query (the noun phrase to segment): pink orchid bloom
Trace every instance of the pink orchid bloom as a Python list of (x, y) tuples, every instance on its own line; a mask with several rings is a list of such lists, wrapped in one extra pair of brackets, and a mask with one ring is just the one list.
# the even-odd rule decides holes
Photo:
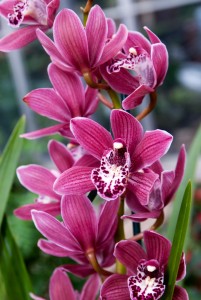
[(108, 40), (108, 28), (112, 28), (111, 21), (108, 26), (107, 20), (102, 10), (98, 5), (94, 5), (91, 9), (88, 16), (86, 27), (84, 27), (77, 15), (71, 9), (64, 9), (56, 16), (53, 28), (53, 34), (54, 42), (50, 39), (40, 30), (37, 31), (38, 38), (54, 64), (64, 70), (71, 71), (75, 71), (81, 74), (87, 73), (95, 69), (102, 64), (114, 57), (122, 48), (127, 38), (127, 30), (125, 26), (121, 24), (116, 34)]
[[(60, 0), (5, 0), (0, 3), (0, 15), (1, 15), (8, 20), (9, 25), (18, 29), (13, 32), (4, 38), (0, 39), (0, 51), (7, 52), (21, 48), (25, 46), (33, 41), (37, 38), (36, 33), (36, 29), (38, 28), (43, 31), (47, 31), (48, 29), (52, 27), (56, 12), (58, 9), (60, 4)], [(26, 25), (24, 26), (21, 29), (21, 25)]]
[(156, 180), (148, 198), (147, 201), (140, 202), (132, 193), (127, 192), (127, 203), (129, 207), (135, 214), (128, 216), (123, 216), (122, 219), (128, 219), (132, 220), (136, 222), (140, 222), (145, 220), (149, 218), (158, 218), (163, 210), (165, 206), (169, 204), (178, 188), (182, 180), (184, 172), (186, 154), (184, 145), (182, 146), (179, 154), (175, 170), (173, 171), (165, 171), (162, 166), (162, 164), (158, 161), (149, 167), (148, 172), (152, 171), (159, 175), (158, 179)]
[[(128, 37), (123, 49), (124, 53), (119, 54), (111, 63), (110, 65), (105, 64), (101, 69), (102, 75), (113, 89), (128, 96), (123, 100), (122, 105), (125, 110), (132, 109), (141, 104), (145, 95), (154, 92), (156, 88), (163, 83), (168, 67), (168, 53), (166, 47), (152, 31), (146, 27), (144, 27), (148, 35), (151, 42), (138, 32), (129, 32)], [(127, 70), (134, 71), (134, 76)]]
[[(52, 300), (85, 300), (89, 299), (91, 300), (95, 300), (99, 290), (100, 282), (99, 276), (96, 274), (92, 275), (86, 282), (83, 287), (81, 292), (79, 295), (78, 291), (75, 291), (69, 278), (64, 269), (60, 267), (55, 269), (50, 279), (49, 288), (49, 299)], [(30, 295), (32, 299), (37, 300), (46, 300), (31, 293)]]
[(165, 131), (160, 130), (148, 131), (144, 133), (142, 125), (130, 114), (122, 110), (112, 110), (110, 119), (114, 140), (109, 132), (96, 122), (85, 118), (75, 118), (71, 120), (71, 129), (78, 143), (92, 155), (100, 161), (100, 168), (87, 167), (83, 168), (73, 167), (61, 174), (55, 182), (54, 186), (54, 190), (60, 194), (80, 194), (85, 193), (96, 188), (99, 195), (106, 200), (114, 200), (128, 191), (137, 197), (141, 203), (143, 201), (148, 201), (151, 190), (159, 175), (153, 172), (144, 172), (142, 168), (147, 168), (165, 154), (168, 150), (172, 141), (172, 136)]
[[(20, 207), (15, 210), (14, 214), (18, 217), (25, 220), (32, 220), (31, 213), (32, 209), (43, 211), (55, 216), (60, 214), (60, 206), (61, 196), (57, 194), (53, 191), (53, 186), (54, 182), (59, 175), (66, 170), (74, 165), (96, 165), (93, 156), (88, 155), (84, 152), (80, 158), (76, 160), (74, 159), (72, 151), (69, 151), (66, 146), (61, 143), (54, 140), (51, 140), (48, 144), (49, 155), (50, 155), (52, 161), (55, 165), (57, 169), (51, 170), (42, 166), (33, 164), (25, 166), (20, 166), (17, 170), (17, 175), (19, 180), (22, 185), (30, 191), (39, 195), (35, 202), (31, 204), (27, 204)], [(81, 148), (79, 146), (75, 148)]]
[(57, 219), (45, 212), (32, 210), (32, 217), (36, 227), (48, 240), (41, 239), (38, 243), (39, 248), (44, 252), (48, 254), (60, 257), (69, 257), (75, 260), (79, 264), (69, 264), (64, 266), (66, 270), (78, 276), (85, 277), (95, 272), (90, 263), (89, 263), (88, 255), (93, 252), (102, 268), (110, 266), (114, 263), (113, 251), (115, 242), (114, 237), (117, 226), (117, 214), (119, 207), (119, 201), (106, 202), (101, 208), (100, 214), (97, 215), (96, 210), (87, 197), (83, 195), (77, 196), (72, 196), (63, 196), (61, 202), (61, 214), (63, 222), (58, 221)]
[[(109, 277), (103, 284), (101, 291), (101, 299), (114, 300), (157, 300), (161, 298), (165, 290), (164, 277), (171, 248), (171, 243), (164, 237), (153, 231), (145, 231), (144, 236), (144, 240), (146, 251), (135, 241), (121, 241), (116, 244), (114, 255), (127, 269), (127, 275), (122, 275), (116, 274)], [(179, 286), (175, 286), (173, 300), (188, 300), (188, 295), (185, 289)], [(177, 277), (177, 282), (185, 277), (185, 263), (184, 258), (182, 255)]]
[(58, 124), (32, 132), (21, 135), (21, 137), (29, 139), (33, 139), (57, 133), (69, 138), (74, 138), (69, 128), (70, 119), (77, 116), (83, 116), (88, 117), (95, 112), (98, 104), (97, 90), (87, 87), (84, 91), (84, 87), (82, 82), (78, 75), (65, 72), (56, 67), (54, 64), (50, 64), (48, 68), (48, 74), (51, 82), (54, 88), (40, 88), (32, 91), (25, 96), (24, 100), (31, 109), (41, 115), (59, 122), (61, 124)]

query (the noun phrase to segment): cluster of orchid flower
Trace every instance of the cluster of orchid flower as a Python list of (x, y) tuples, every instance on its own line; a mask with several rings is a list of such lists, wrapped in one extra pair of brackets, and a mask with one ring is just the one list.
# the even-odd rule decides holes
[[(165, 275), (171, 247), (171, 242), (155, 231), (163, 221), (163, 209), (172, 199), (183, 177), (185, 161), (185, 147), (181, 147), (175, 170), (169, 171), (163, 169), (160, 159), (168, 151), (173, 137), (167, 132), (159, 129), (145, 132), (140, 122), (156, 106), (156, 88), (162, 84), (168, 68), (168, 55), (166, 47), (152, 31), (145, 27), (149, 40), (137, 31), (129, 31), (122, 23), (117, 31), (114, 21), (105, 17), (103, 10), (97, 5), (92, 6), (92, 1), (88, 1), (84, 10), (84, 22), (71, 10), (66, 8), (59, 11), (59, 0), (5, 0), (0, 3), (0, 14), (7, 19), (10, 25), (15, 28), (14, 32), (0, 40), (0, 51), (8, 52), (25, 46), (37, 38), (52, 61), (48, 67), (48, 75), (53, 87), (34, 89), (23, 98), (26, 103), (36, 113), (58, 122), (58, 124), (21, 135), (25, 138), (33, 139), (58, 133), (68, 140), (67, 145), (55, 140), (50, 140), (48, 146), (49, 155), (55, 166), (54, 170), (38, 165), (31, 164), (17, 168), (17, 174), (21, 184), (30, 191), (39, 195), (34, 203), (25, 205), (15, 210), (15, 216), (25, 220), (31, 220), (46, 239), (39, 239), (38, 247), (47, 254), (59, 257), (68, 257), (74, 260), (75, 264), (67, 264), (57, 268), (50, 279), (49, 296), (51, 300), (99, 299), (106, 300), (160, 300), (165, 290)], [(124, 219), (137, 223), (150, 219), (157, 219), (150, 229), (129, 237), (124, 232)], [(91, 118), (100, 102), (111, 109), (110, 118), (111, 128), (110, 132)], [(69, 272), (79, 277), (88, 278), (80, 294), (74, 290), (68, 276)], [(128, 111), (141, 104), (146, 94), (150, 94), (150, 105), (135, 117)], [(173, 300), (188, 300), (187, 292), (180, 286), (175, 286)], [(176, 280), (181, 280), (185, 275), (185, 261), (182, 255)], [(92, 203), (96, 196), (103, 200), (99, 206)], [(44, 32), (51, 28), (53, 32), (53, 40)], [(44, 299), (31, 293), (31, 299)], [(119, 93), (125, 95), (124, 99), (121, 103)], [(132, 213), (124, 213), (125, 205)], [(58, 216), (63, 218), (59, 222)]]

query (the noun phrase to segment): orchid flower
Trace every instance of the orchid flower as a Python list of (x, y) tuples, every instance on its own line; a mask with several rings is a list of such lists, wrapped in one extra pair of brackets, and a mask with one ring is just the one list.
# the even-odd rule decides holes
[[(85, 299), (95, 300), (99, 290), (100, 282), (99, 278), (97, 274), (92, 275), (86, 282), (83, 287), (81, 292), (79, 295), (78, 291), (75, 291), (70, 280), (65, 271), (63, 268), (56, 268), (53, 273), (50, 279), (49, 288), (49, 299), (52, 300), (87, 300)], [(30, 295), (32, 299), (37, 300), (46, 300), (31, 293)]]
[(38, 30), (38, 38), (54, 64), (64, 70), (71, 71), (76, 71), (80, 75), (89, 73), (105, 62), (114, 57), (123, 46), (127, 38), (127, 30), (124, 25), (120, 25), (119, 29), (113, 37), (108, 40), (108, 27), (107, 20), (101, 8), (97, 4), (91, 8), (88, 17), (86, 27), (84, 27), (77, 15), (71, 9), (64, 9), (56, 16), (53, 28), (53, 34), (54, 42), (45, 35), (42, 31)]
[[(66, 146), (61, 143), (54, 140), (51, 140), (48, 145), (49, 154), (52, 160), (56, 167), (53, 171), (39, 165), (30, 164), (32, 165), (22, 166), (18, 167), (17, 171), (17, 175), (20, 183), (30, 191), (39, 195), (35, 202), (31, 204), (27, 204), (20, 207), (15, 210), (14, 214), (18, 217), (25, 220), (31, 220), (31, 210), (33, 209), (47, 212), (53, 215), (60, 215), (60, 206), (61, 196), (57, 194), (53, 191), (53, 186), (54, 182), (59, 175), (66, 170), (74, 165), (96, 165), (93, 157), (87, 154), (83, 151), (83, 155), (78, 159), (74, 159), (72, 151), (69, 151)], [(81, 148), (79, 146), (75, 148)]]
[(106, 200), (114, 200), (128, 191), (137, 197), (141, 203), (147, 203), (152, 188), (159, 175), (153, 172), (144, 172), (143, 169), (149, 167), (167, 152), (172, 140), (172, 136), (167, 132), (160, 130), (148, 131), (143, 133), (142, 125), (130, 114), (122, 110), (113, 110), (111, 113), (111, 126), (114, 136), (114, 140), (109, 132), (96, 122), (85, 118), (75, 118), (71, 120), (71, 129), (78, 143), (93, 156), (101, 162), (99, 168), (87, 167), (83, 168), (73, 167), (61, 174), (55, 182), (54, 186), (54, 190), (60, 194), (68, 195), (71, 194), (82, 194), (87, 192), (96, 188), (99, 195)]
[(69, 128), (70, 119), (77, 116), (83, 116), (88, 117), (95, 112), (98, 104), (97, 91), (89, 87), (84, 90), (83, 84), (80, 78), (75, 74), (67, 73), (61, 70), (53, 64), (50, 64), (48, 68), (48, 72), (50, 80), (54, 88), (40, 88), (32, 91), (25, 96), (24, 100), (31, 109), (41, 115), (49, 118), (59, 122), (61, 124), (58, 124), (32, 132), (21, 135), (23, 137), (29, 139), (33, 139), (53, 134), (58, 133), (65, 137), (74, 138)]
[[(153, 231), (144, 231), (144, 240), (146, 251), (135, 241), (121, 241), (116, 244), (114, 255), (127, 269), (127, 274), (125, 275), (116, 274), (109, 277), (103, 284), (101, 291), (101, 299), (104, 300), (146, 300), (156, 300), (160, 299), (164, 293), (165, 289), (164, 277), (172, 244), (163, 236)], [(179, 286), (175, 286), (173, 300), (188, 300), (188, 296), (186, 290)], [(177, 282), (185, 277), (185, 265), (184, 258), (182, 255), (177, 277)]]
[(179, 154), (175, 170), (173, 171), (165, 171), (162, 166), (159, 160), (152, 165), (151, 165), (147, 171), (148, 172), (152, 171), (158, 174), (159, 176), (155, 182), (153, 186), (148, 199), (147, 198), (147, 203), (140, 203), (139, 199), (138, 199), (131, 193), (127, 192), (127, 203), (129, 207), (135, 214), (128, 216), (123, 216), (123, 218), (132, 220), (136, 222), (143, 221), (149, 218), (159, 218), (159, 217), (165, 206), (169, 204), (178, 188), (182, 180), (184, 172), (185, 164), (185, 148), (186, 147), (182, 146)]
[[(0, 40), (0, 51), (7, 52), (21, 48), (25, 46), (30, 43), (37, 38), (36, 33), (36, 29), (39, 28), (43, 31), (47, 31), (48, 29), (52, 27), (56, 12), (58, 9), (60, 4), (60, 0), (5, 0), (0, 3), (0, 15), (7, 19), (9, 25), (16, 29), (15, 31)], [(26, 25), (24, 26), (21, 29), (21, 25)]]
[[(146, 27), (144, 27), (148, 35), (151, 42), (144, 37), (140, 32), (129, 32), (128, 37), (123, 49), (123, 53), (119, 54), (111, 63), (110, 65), (105, 64), (101, 69), (102, 75), (113, 89), (121, 93), (128, 95), (122, 102), (122, 107), (126, 110), (132, 109), (141, 104), (143, 99), (146, 94), (153, 93), (157, 87), (163, 83), (168, 67), (168, 53), (166, 47), (152, 31)], [(134, 71), (133, 75), (128, 71)]]
[(32, 210), (32, 215), (33, 221), (36, 227), (48, 240), (41, 239), (38, 243), (39, 248), (44, 252), (51, 255), (62, 257), (70, 257), (80, 264), (69, 264), (64, 266), (66, 270), (76, 275), (83, 277), (87, 276), (95, 272), (89, 261), (92, 259), (95, 264), (99, 263), (102, 268), (110, 266), (114, 263), (113, 251), (115, 242), (114, 237), (117, 226), (117, 214), (119, 206), (119, 201), (107, 202), (102, 206), (100, 214), (97, 215), (94, 207), (86, 196), (82, 195), (83, 196), (63, 196), (61, 202), (61, 214), (63, 222), (58, 221), (57, 219), (45, 212)]

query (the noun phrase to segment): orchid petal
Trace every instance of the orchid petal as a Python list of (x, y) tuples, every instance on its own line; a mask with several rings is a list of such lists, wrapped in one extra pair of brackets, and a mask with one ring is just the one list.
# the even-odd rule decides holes
[(44, 212), (33, 210), (32, 211), (32, 218), (35, 225), (38, 231), (42, 233), (45, 237), (57, 245), (62, 247), (70, 251), (80, 250), (78, 242), (75, 239), (69, 231), (56, 219), (52, 216)]
[(105, 44), (107, 36), (107, 24), (105, 16), (101, 8), (97, 5), (96, 5), (91, 8), (87, 21), (86, 28), (86, 34), (88, 42), (89, 51), (90, 65), (92, 66), (96, 65), (99, 61), (103, 51)]
[(173, 297), (172, 299), (175, 300), (189, 300), (189, 297), (186, 290), (183, 288), (179, 286), (175, 286)]
[(51, 300), (64, 300), (68, 299), (72, 300), (76, 300), (76, 295), (71, 282), (68, 276), (64, 273), (64, 269), (62, 268), (57, 268), (53, 273), (53, 274), (50, 279), (49, 291), (49, 295)]
[(50, 255), (58, 257), (69, 257), (73, 259), (76, 259), (76, 256), (83, 255), (83, 253), (80, 248), (80, 250), (76, 250), (74, 249), (73, 251), (59, 246), (48, 240), (40, 239), (39, 238), (38, 244), (37, 244), (40, 249), (45, 253), (49, 255)]
[(144, 242), (146, 247), (148, 259), (155, 259), (160, 263), (158, 264), (166, 266), (167, 264), (171, 248), (171, 242), (161, 235), (153, 231), (145, 231), (144, 234)]
[(98, 292), (100, 285), (100, 280), (98, 274), (94, 274), (89, 278), (83, 287), (82, 290), (80, 297), (80, 300), (87, 300), (85, 299), (95, 300), (98, 293)]
[(159, 44), (153, 44), (151, 47), (151, 60), (152, 58), (154, 68), (156, 72), (157, 82), (157, 86), (161, 85), (163, 82), (167, 72), (168, 68), (168, 54), (166, 46), (162, 43), (157, 43)]
[(106, 129), (94, 121), (86, 118), (76, 117), (78, 118), (74, 118), (71, 120), (71, 124), (70, 126), (73, 133), (79, 144), (92, 155), (99, 159), (101, 159), (102, 156), (105, 149), (106, 150), (112, 148), (113, 142), (111, 135)]
[(39, 28), (42, 30), (47, 30), (48, 28), (43, 26), (33, 25), (31, 26), (29, 26), (18, 29), (10, 34), (1, 39), (0, 40), (0, 51), (7, 52), (25, 47), (27, 45), (36, 39), (36, 29)]
[(168, 150), (171, 144), (173, 137), (168, 132), (161, 130), (155, 130), (153, 131), (147, 131), (144, 136), (140, 143), (137, 145), (136, 150), (133, 156), (132, 155), (132, 160), (134, 163), (134, 169), (140, 169), (148, 166), (152, 164), (157, 160), (161, 158)]
[[(81, 115), (83, 113), (84, 99), (84, 88), (79, 76), (74, 73), (65, 72), (59, 69), (56, 65), (52, 64), (50, 64), (48, 70), (49, 77), (54, 87), (54, 88), (63, 99), (70, 112), (71, 116), (72, 117)], [(64, 109), (63, 114), (63, 116), (65, 111)]]
[(150, 87), (147, 85), (141, 84), (143, 85), (141, 85), (133, 91), (132, 92), (132, 93), (125, 98), (122, 103), (122, 107), (126, 110), (132, 109), (141, 104), (145, 95), (150, 93), (154, 91), (155, 90), (151, 87)]
[(107, 18), (108, 33), (108, 38), (110, 38), (115, 34), (116, 30), (116, 25), (113, 19), (109, 18)]
[(92, 167), (82, 167), (77, 166), (73, 167), (61, 174), (54, 184), (54, 189), (57, 193), (67, 195), (79, 195), (84, 194), (90, 191), (90, 190), (94, 190), (95, 188), (91, 180), (91, 173), (93, 169)]
[(131, 220), (135, 222), (140, 222), (144, 221), (148, 219), (153, 219), (151, 218), (157, 219), (160, 215), (160, 211), (156, 211), (155, 213), (154, 211), (152, 212), (137, 213), (127, 216), (128, 215), (124, 215), (120, 218), (124, 219), (128, 219)]
[(179, 281), (181, 280), (185, 277), (186, 273), (186, 264), (185, 255), (183, 252), (182, 254), (179, 267), (177, 276), (176, 280)]
[(53, 32), (56, 48), (57, 46), (61, 53), (69, 63), (71, 65), (75, 66), (77, 70), (83, 71), (89, 67), (88, 45), (87, 43), (86, 34), (83, 26), (80, 20), (76, 14), (71, 10), (67, 9), (63, 9), (56, 17), (54, 23)]
[(87, 197), (83, 195), (72, 195), (70, 196), (63, 196), (61, 203), (61, 214), (66, 227), (68, 228), (71, 233), (76, 239), (79, 243), (84, 251), (86, 251), (91, 248), (95, 248), (95, 243), (97, 231), (97, 227), (96, 216), (95, 212), (91, 203)]
[(147, 256), (145, 252), (142, 247), (138, 243), (134, 241), (125, 240), (117, 243), (115, 249), (114, 253), (115, 257), (133, 273), (136, 274), (137, 266), (139, 265), (139, 261), (142, 259), (147, 259)]
[(11, 1), (4, 0), (6, 1), (1, 1), (0, 6), (0, 13), (3, 17), (7, 19), (8, 14), (13, 12), (13, 7), (16, 3), (16, 0), (9, 0)]
[(105, 45), (99, 64), (103, 64), (104, 63), (112, 58), (114, 58), (117, 53), (122, 49), (126, 41), (128, 33), (127, 29), (125, 25), (121, 24), (117, 32), (107, 44)]
[(162, 42), (160, 40), (148, 27), (145, 26), (143, 27), (146, 32), (147, 33), (150, 40), (152, 44), (158, 43)]
[(128, 184), (127, 188), (134, 194), (142, 206), (143, 205), (147, 205), (149, 200), (149, 195), (152, 188), (155, 182), (158, 178), (158, 175), (154, 173), (146, 173), (134, 172), (128, 180)]
[(135, 48), (135, 47), (144, 49), (146, 52), (150, 54), (151, 48), (151, 44), (148, 40), (148, 39), (143, 36), (140, 32), (134, 31), (132, 31), (128, 33), (128, 37), (124, 47), (125, 48), (125, 52), (128, 53), (130, 48)]
[(48, 204), (41, 203), (37, 203), (27, 204), (20, 207), (14, 210), (14, 215), (21, 219), (26, 220), (32, 220), (31, 211), (33, 209), (37, 210), (38, 211), (43, 211), (54, 216), (58, 216), (60, 213), (60, 200), (59, 202), (53, 203), (46, 203)]
[(95, 273), (95, 272), (91, 265), (85, 265), (87, 264), (82, 265), (70, 264), (66, 264), (68, 265), (63, 265), (63, 267), (66, 271), (71, 273), (79, 277), (85, 278), (90, 275)]
[(51, 140), (50, 142), (49, 140), (48, 147), (49, 153), (52, 160), (54, 162), (58, 169), (61, 173), (68, 169), (72, 167), (74, 163), (74, 160), (71, 153), (67, 148), (66, 146), (59, 142), (55, 140)]
[(162, 197), (163, 201), (165, 201), (170, 192), (174, 181), (175, 175), (174, 171), (163, 171), (161, 175), (161, 183), (162, 193)]
[(63, 100), (54, 90), (55, 89), (47, 88), (41, 88), (32, 91), (26, 95), (23, 99), (24, 102), (34, 111), (41, 115), (60, 122), (67, 122), (70, 118), (70, 113), (68, 108), (65, 104)]
[(107, 278), (102, 286), (100, 293), (101, 295), (101, 299), (104, 300), (104, 299), (111, 300), (117, 300), (121, 299), (122, 300), (126, 300), (130, 299), (129, 291), (127, 283), (127, 280), (128, 276), (124, 275), (115, 274)]
[(88, 86), (87, 87), (85, 93), (85, 110), (83, 115), (87, 117), (88, 116), (92, 115), (96, 110), (98, 106), (99, 100), (97, 94), (97, 90)]
[(64, 136), (67, 137), (72, 138), (72, 134), (70, 131), (68, 124), (58, 124), (45, 128), (41, 129), (31, 132), (20, 135), (20, 137), (22, 137), (28, 139), (34, 139), (43, 137), (49, 135), (53, 135), (57, 133), (59, 133)]
[(126, 145), (128, 152), (132, 154), (135, 148), (142, 138), (143, 136), (143, 128), (141, 124), (130, 114), (121, 110), (112, 110), (111, 115), (111, 123), (112, 129), (114, 136), (115, 139), (119, 138), (123, 139)]
[(37, 165), (31, 164), (32, 165), (22, 166), (17, 169), (17, 172), (18, 178), (22, 185), (32, 192), (44, 196), (48, 196), (54, 199), (60, 199), (60, 195), (59, 197), (53, 190), (53, 184), (56, 178), (49, 170), (41, 166)]

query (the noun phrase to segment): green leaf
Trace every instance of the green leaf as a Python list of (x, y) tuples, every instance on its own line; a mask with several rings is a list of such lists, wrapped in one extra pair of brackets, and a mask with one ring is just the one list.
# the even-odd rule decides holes
[[(175, 230), (177, 220), (181, 204), (182, 199), (185, 189), (186, 186), (189, 180), (193, 181), (192, 182), (192, 194), (194, 194), (195, 184), (195, 180), (194, 180), (197, 163), (201, 150), (201, 126), (200, 126), (197, 131), (190, 148), (187, 155), (187, 161), (185, 173), (183, 180), (176, 194), (175, 198), (171, 215), (171, 222), (168, 224), (166, 237), (172, 241)], [(187, 239), (188, 241), (188, 236)]]
[(19, 249), (13, 237), (7, 221), (6, 217), (4, 216), (1, 228), (0, 235), (0, 276), (1, 280), (0, 291), (0, 299), (5, 300), (17, 300), (15, 299), (24, 300), (30, 300), (29, 293), (32, 289), (29, 277), (22, 257)]
[(171, 250), (167, 268), (167, 282), (165, 282), (166, 286), (165, 295), (164, 293), (163, 300), (171, 300), (174, 292), (174, 289), (178, 272), (181, 257), (187, 230), (188, 228), (190, 214), (192, 198), (192, 188), (191, 183), (190, 181), (187, 185), (183, 198), (178, 218), (177, 222)]
[(25, 117), (22, 117), (18, 122), (13, 131), (5, 148), (1, 158), (0, 165), (0, 227), (2, 226), (1, 225), (4, 213), (8, 199), (13, 180), (15, 175), (17, 165), (21, 150), (23, 142), (23, 139), (20, 139), (19, 136), (23, 132), (25, 124)]

